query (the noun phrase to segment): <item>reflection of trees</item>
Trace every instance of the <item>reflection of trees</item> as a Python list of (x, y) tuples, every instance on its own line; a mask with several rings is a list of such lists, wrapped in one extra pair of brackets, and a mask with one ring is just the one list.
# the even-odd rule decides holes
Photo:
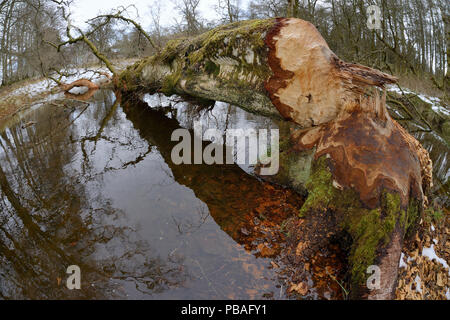
[[(136, 103), (124, 106), (125, 114), (121, 113), (119, 103), (112, 94), (99, 91), (95, 97), (96, 105), (87, 107), (74, 104), (63, 108), (60, 103), (35, 110), (30, 116), (37, 124), (23, 129), (18, 125), (3, 133), (0, 138), (0, 182), (1, 186), (0, 205), (0, 292), (3, 297), (48, 298), (72, 297), (83, 298), (113, 298), (132, 292), (138, 296), (160, 292), (169, 287), (178, 286), (186, 280), (187, 271), (183, 269), (184, 261), (175, 250), (166, 257), (159, 258), (147, 242), (139, 238), (138, 233), (129, 226), (123, 212), (116, 209), (97, 191), (104, 186), (104, 173), (122, 170), (143, 161), (151, 151), (157, 149), (169, 167), (168, 183), (175, 181), (191, 189), (208, 206), (198, 208), (198, 218), (173, 217), (173, 223), (180, 234), (195, 233), (210, 215), (223, 230), (246, 249), (257, 257), (269, 257), (278, 265), (281, 284), (290, 279), (282, 255), (290, 248), (284, 229), (279, 227), (285, 219), (297, 213), (302, 201), (292, 192), (260, 181), (242, 171), (237, 165), (174, 165), (170, 160), (171, 149), (176, 142), (170, 142), (170, 134), (180, 125), (175, 118), (184, 117), (184, 121), (191, 122), (196, 112), (177, 114), (173, 108), (157, 111)], [(69, 291), (64, 287), (66, 267), (70, 264), (80, 265), (82, 272), (82, 291)], [(221, 115), (212, 113), (213, 126), (225, 123), (225, 129), (236, 120), (233, 109), (228, 108), (228, 113)], [(212, 276), (201, 260), (192, 260), (204, 279)], [(243, 260), (241, 265), (254, 275), (259, 273)], [(129, 119), (136, 130), (123, 130), (124, 124), (130, 125)], [(226, 264), (213, 272), (228, 272)], [(224, 291), (219, 285), (215, 290)], [(100, 159), (94, 157), (101, 153)]]
[[(185, 164), (175, 165), (171, 160), (171, 150), (178, 142), (171, 142), (171, 133), (180, 127), (178, 120), (164, 116), (168, 113), (168, 108), (151, 109), (134, 101), (130, 106), (125, 105), (124, 110), (128, 118), (139, 132), (140, 136), (156, 147), (169, 167), (175, 180), (193, 190), (196, 196), (207, 205), (211, 216), (220, 227), (237, 242), (258, 257), (270, 257), (276, 265), (283, 266), (278, 272), (281, 283), (289, 282), (298, 270), (297, 264), (288, 262), (291, 248), (295, 251), (296, 243), (288, 243), (289, 238), (281, 227), (288, 218), (297, 215), (302, 203), (301, 198), (291, 191), (263, 182), (247, 174), (238, 165), (211, 165), (201, 164), (193, 165)], [(328, 290), (331, 297), (339, 296), (340, 289), (327, 272), (340, 272), (342, 263), (336, 255), (329, 259), (326, 254), (336, 249), (328, 250), (324, 247), (321, 252), (317, 251), (314, 256), (315, 262), (306, 276), (315, 281), (319, 296)], [(195, 222), (182, 224), (178, 221), (174, 221), (181, 232), (194, 227), (199, 223)], [(191, 119), (196, 117), (194, 113), (177, 115), (182, 118), (182, 122), (189, 124)], [(225, 119), (229, 119), (229, 115), (224, 115)]]
[[(23, 129), (18, 125), (2, 133), (0, 139), (0, 298), (107, 298), (123, 296), (122, 287), (130, 283), (139, 291), (149, 294), (160, 291), (184, 281), (186, 277), (179, 258), (171, 256), (165, 259), (157, 257), (148, 243), (140, 239), (124, 218), (123, 212), (114, 209), (107, 200), (90, 192), (85, 184), (90, 181), (101, 181), (101, 174), (92, 174), (93, 170), (89, 165), (84, 165), (85, 173), (81, 177), (76, 165), (77, 161), (76, 155), (80, 147), (79, 141), (95, 132), (103, 131), (109, 122), (114, 127), (114, 118), (111, 114), (112, 103), (110, 94), (97, 96), (100, 106), (96, 108), (90, 107), (73, 124), (69, 125), (84, 108), (68, 108), (48, 106), (36, 110), (30, 115), (37, 124)], [(82, 272), (82, 290), (68, 290), (65, 286), (67, 265), (78, 264)], [(96, 119), (94, 129), (91, 119)]]

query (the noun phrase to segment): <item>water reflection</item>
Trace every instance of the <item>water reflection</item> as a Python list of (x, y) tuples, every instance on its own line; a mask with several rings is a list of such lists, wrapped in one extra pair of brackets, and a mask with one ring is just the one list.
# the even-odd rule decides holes
[[(191, 128), (194, 120), (201, 120), (206, 128), (217, 128), (224, 132), (230, 128), (277, 128), (279, 124), (218, 102), (212, 108), (199, 110), (196, 105), (160, 96), (147, 97), (148, 103), (159, 108), (152, 108), (141, 102), (120, 102), (110, 91), (97, 91), (89, 103), (60, 99), (22, 114), (16, 124), (0, 133), (0, 298), (76, 298), (219, 299), (288, 298), (287, 290), (296, 277), (295, 264), (288, 261), (292, 247), (282, 226), (286, 219), (296, 214), (303, 200), (293, 192), (261, 181), (251, 175), (252, 167), (232, 165), (174, 165), (169, 158), (174, 142), (169, 141), (172, 131), (180, 127)], [(337, 248), (325, 248), (316, 255), (305, 270), (310, 288), (307, 298), (342, 298), (341, 289), (333, 277), (340, 279), (344, 272)], [(435, 142), (429, 142), (428, 148), (435, 164), (435, 172), (448, 185), (448, 150), (443, 152)], [(71, 290), (65, 288), (66, 269), (71, 263), (80, 266), (82, 274), (82, 290)]]
[[(102, 95), (96, 104), (97, 108), (86, 108), (85, 104), (60, 105), (52, 104), (32, 111), (20, 123), (27, 123), (30, 118), (37, 124), (26, 128), (19, 124), (3, 132), (0, 139), (0, 182), (1, 186), (0, 249), (0, 293), (2, 298), (111, 298), (137, 295), (141, 291), (161, 292), (169, 287), (181, 285), (188, 277), (180, 258), (158, 255), (148, 242), (127, 224), (126, 213), (112, 206), (109, 199), (95, 190), (95, 184), (102, 182), (93, 178), (94, 172), (89, 170), (81, 152), (80, 139), (94, 131), (99, 132), (101, 120), (108, 116), (112, 105), (112, 95)], [(82, 273), (82, 290), (69, 290), (65, 287), (66, 269), (71, 263), (80, 266)], [(133, 290), (129, 289), (132, 281)], [(118, 122), (115, 118), (112, 125)]]
[[(170, 168), (174, 179), (194, 192), (196, 197), (206, 204), (212, 218), (231, 238), (255, 256), (271, 259), (269, 266), (274, 269), (274, 273), (279, 284), (279, 290), (271, 291), (259, 286), (246, 290), (250, 292), (259, 293), (261, 297), (283, 297), (283, 291), (292, 286), (293, 279), (298, 276), (297, 264), (289, 261), (292, 248), (287, 242), (288, 238), (282, 227), (287, 218), (296, 215), (302, 204), (301, 198), (291, 191), (262, 182), (247, 174), (238, 165), (174, 165), (170, 159), (171, 149), (177, 142), (170, 142), (170, 133), (180, 127), (178, 119), (188, 127), (192, 126), (193, 118), (207, 123), (209, 128), (214, 127), (224, 131), (228, 128), (234, 128), (237, 124), (244, 128), (248, 127), (259, 128), (276, 125), (264, 119), (260, 122), (258, 117), (218, 103), (215, 108), (204, 112), (186, 104), (175, 109), (168, 106), (154, 110), (142, 105), (133, 104), (123, 106), (128, 119), (132, 121), (141, 136), (158, 148), (158, 150)], [(338, 284), (327, 272), (331, 272), (335, 275), (343, 276), (343, 257), (337, 257), (338, 248), (323, 248), (323, 252), (316, 252), (312, 269), (306, 271), (310, 291), (305, 296), (312, 298), (341, 298), (341, 290)], [(247, 262), (243, 262), (243, 268), (257, 278), (261, 273)], [(225, 265), (220, 268), (227, 271), (233, 267)], [(237, 283), (239, 279), (230, 279), (232, 284)], [(232, 291), (236, 286), (227, 289)], [(183, 230), (181, 225), (179, 232)]]
[[(179, 124), (175, 117), (169, 118), (166, 113), (176, 113), (176, 109), (157, 111), (133, 104), (126, 113), (112, 93), (99, 91), (94, 95), (95, 103), (89, 104), (66, 100), (58, 100), (25, 113), (17, 124), (2, 132), (0, 139), (0, 209), (0, 293), (2, 298), (190, 298), (286, 298), (286, 285), (271, 263), (281, 249), (282, 235), (275, 227), (285, 218), (295, 213), (300, 204), (300, 198), (289, 191), (262, 183), (236, 166), (173, 166), (168, 155), (171, 149), (170, 134)], [(65, 288), (66, 268), (73, 264), (80, 266), (82, 274), (82, 290), (71, 290)]]

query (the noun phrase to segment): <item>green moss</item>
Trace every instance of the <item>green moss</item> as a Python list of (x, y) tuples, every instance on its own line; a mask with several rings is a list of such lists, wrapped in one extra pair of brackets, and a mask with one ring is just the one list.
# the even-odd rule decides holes
[(411, 198), (406, 212), (406, 216), (404, 222), (405, 227), (406, 231), (406, 236), (409, 236), (415, 231), (421, 216), (421, 204), (417, 199), (413, 198)]
[[(219, 75), (220, 67), (214, 60), (220, 57), (225, 57), (236, 60), (235, 71), (230, 73), (230, 81), (242, 89), (242, 85), (248, 86), (248, 81), (244, 81), (240, 78), (242, 74), (247, 75), (254, 74), (256, 79), (267, 78), (271, 73), (270, 67), (265, 63), (257, 64), (257, 57), (264, 57), (267, 49), (264, 43), (264, 32), (274, 25), (275, 19), (269, 19), (265, 20), (254, 20), (238, 22), (216, 28), (192, 39), (175, 42), (168, 44), (162, 54), (164, 58), (160, 59), (166, 63), (172, 62), (174, 58), (183, 62), (183, 77), (189, 79), (191, 77), (196, 77), (202, 68), (208, 75), (216, 77)], [(245, 61), (246, 54), (253, 55), (252, 61)], [(171, 54), (176, 51), (176, 56)]]
[(432, 223), (439, 224), (445, 216), (445, 213), (441, 210), (443, 209), (430, 207), (425, 210), (424, 215), (427, 222)]
[(336, 220), (351, 237), (352, 243), (348, 258), (349, 262), (352, 286), (363, 284), (367, 276), (366, 271), (368, 266), (374, 264), (378, 250), (390, 243), (392, 234), (397, 225), (404, 229), (414, 226), (418, 219), (419, 207), (417, 201), (412, 200), (407, 208), (402, 208), (399, 194), (384, 190), (379, 207), (372, 209), (367, 208), (361, 203), (358, 193), (349, 188), (339, 189), (333, 186), (333, 177), (328, 165), (328, 159), (324, 156), (315, 161), (311, 175), (306, 185), (309, 193), (307, 198), (300, 211), (300, 215), (317, 214), (325, 210), (333, 210)]
[(352, 236), (353, 241), (352, 248), (350, 253), (349, 262), (351, 266), (351, 278), (353, 283), (362, 283), (368, 266), (373, 264), (376, 256), (376, 251), (380, 241), (386, 236), (382, 227), (380, 229), (381, 214), (379, 209), (367, 212), (363, 212), (359, 215), (355, 214), (347, 223), (346, 228)]
[(160, 91), (166, 95), (168, 96), (172, 95), (176, 93), (176, 86), (182, 75), (181, 68), (180, 66), (176, 66), (174, 71), (164, 78), (161, 89)]
[(321, 157), (316, 161), (314, 169), (306, 184), (306, 187), (309, 193), (307, 198), (304, 204), (300, 210), (300, 216), (305, 216), (309, 211), (314, 210), (321, 208), (327, 208), (332, 201), (336, 192), (332, 184), (332, 175), (327, 165), (327, 160), (325, 157)]
[[(261, 36), (264, 31), (268, 29), (275, 24), (275, 19), (271, 19), (259, 20), (251, 20), (234, 23), (219, 27), (203, 34), (194, 39), (194, 42), (199, 44), (198, 49), (189, 54), (189, 60), (191, 64), (193, 64), (204, 61), (205, 59), (217, 55), (217, 49), (221, 49), (226, 56), (233, 56), (233, 49), (239, 49), (239, 43), (241, 39), (245, 39), (245, 43), (251, 43), (254, 49), (260, 48), (264, 47), (264, 40)], [(244, 49), (248, 48), (247, 44)]]
[(442, 125), (442, 133), (446, 140), (447, 141), (449, 142), (450, 140), (450, 121), (445, 121)]
[(185, 38), (178, 38), (180, 39), (175, 39), (168, 41), (165, 47), (162, 52), (158, 55), (159, 60), (164, 63), (169, 64), (171, 64), (177, 57), (180, 51), (187, 44), (188, 40)]
[(119, 78), (119, 83), (125, 91), (134, 91), (138, 90), (139, 86), (142, 83), (139, 78), (144, 67), (153, 61), (155, 58), (153, 55), (152, 57), (148, 57), (141, 60), (132, 65), (127, 67), (124, 71), (120, 73)]
[(386, 192), (384, 198), (380, 207), (372, 210), (362, 209), (353, 211), (352, 214), (345, 219), (345, 227), (352, 237), (353, 243), (349, 259), (351, 267), (351, 279), (354, 284), (360, 284), (364, 282), (367, 276), (366, 271), (369, 265), (375, 264), (375, 260), (378, 249), (389, 244), (391, 240), (391, 236), (397, 224), (400, 220), (405, 211), (400, 208), (400, 196), (397, 194), (393, 194)]
[[(204, 98), (219, 100), (230, 101), (243, 108), (256, 105), (263, 105), (257, 112), (273, 116), (278, 115), (266, 93), (263, 80), (267, 78), (273, 73), (265, 60), (268, 50), (264, 42), (266, 33), (276, 22), (275, 18), (258, 20), (243, 21), (221, 26), (196, 37), (171, 40), (159, 54), (142, 60), (123, 72), (119, 79), (125, 91), (130, 90), (139, 90), (141, 85), (152, 91), (161, 91), (168, 95), (182, 91), (188, 94), (202, 97), (202, 92), (198, 92), (198, 88), (204, 88), (205, 82), (209, 84), (207, 76), (214, 81), (214, 88), (220, 88), (220, 90), (211, 89)], [(145, 68), (151, 65), (157, 66), (154, 72), (146, 72)], [(181, 91), (179, 85), (182, 79), (184, 84)], [(227, 65), (226, 69), (222, 73), (222, 65)], [(169, 75), (163, 76), (169, 70)]]
[(205, 65), (205, 71), (210, 75), (218, 76), (218, 75), (220, 71), (220, 66), (209, 60), (208, 60)]

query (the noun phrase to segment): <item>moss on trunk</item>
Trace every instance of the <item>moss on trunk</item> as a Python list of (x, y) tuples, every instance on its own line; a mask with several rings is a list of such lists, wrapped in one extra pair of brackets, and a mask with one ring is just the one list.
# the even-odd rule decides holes
[(160, 54), (144, 59), (129, 67), (119, 76), (118, 84), (121, 90), (128, 92), (143, 92), (150, 93), (161, 92), (167, 95), (177, 94), (194, 96), (199, 98), (229, 102), (251, 112), (278, 118), (281, 117), (265, 92), (264, 83), (273, 74), (267, 62), (268, 49), (264, 42), (267, 32), (276, 22), (275, 18), (265, 20), (253, 20), (238, 22), (217, 28), (191, 39), (180, 39), (169, 41)]
[(415, 227), (422, 211), (421, 204), (413, 198), (407, 207), (402, 207), (399, 194), (389, 190), (383, 190), (381, 204), (376, 209), (368, 209), (360, 200), (359, 194), (352, 189), (338, 187), (330, 169), (331, 163), (327, 156), (322, 156), (314, 161), (311, 174), (306, 184), (308, 191), (308, 197), (299, 212), (300, 216), (306, 218), (311, 215), (315, 215), (324, 210), (331, 210), (336, 220), (335, 233), (340, 233), (344, 231), (350, 235), (351, 243), (348, 259), (350, 280), (353, 296), (358, 296), (362, 291), (366, 291), (365, 284), (368, 276), (367, 271), (368, 266), (379, 264), (387, 247), (391, 242), (392, 234), (397, 227), (403, 237), (410, 229)]

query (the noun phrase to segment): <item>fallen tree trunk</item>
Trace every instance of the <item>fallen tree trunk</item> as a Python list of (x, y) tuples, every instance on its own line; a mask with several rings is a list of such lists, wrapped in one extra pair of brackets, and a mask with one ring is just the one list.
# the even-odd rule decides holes
[[(349, 239), (349, 272), (352, 297), (381, 299), (393, 297), (402, 243), (406, 233), (417, 225), (427, 200), (426, 195), (432, 185), (431, 162), (425, 149), (386, 113), (385, 94), (380, 95), (378, 88), (396, 81), (395, 77), (367, 67), (342, 61), (329, 48), (313, 25), (303, 20), (282, 18), (240, 22), (223, 26), (192, 39), (173, 40), (157, 55), (144, 59), (129, 67), (114, 80), (117, 88), (126, 94), (157, 93), (188, 95), (203, 99), (228, 102), (251, 112), (287, 120), (295, 124), (292, 135), (280, 144), (281, 173), (272, 179), (305, 191), (308, 197), (299, 212), (307, 221), (296, 225), (301, 230), (298, 241), (301, 254), (300, 263), (305, 262), (316, 251), (331, 241)], [(367, 270), (370, 265), (377, 265), (381, 272), (380, 286), (370, 291), (366, 285)]]

